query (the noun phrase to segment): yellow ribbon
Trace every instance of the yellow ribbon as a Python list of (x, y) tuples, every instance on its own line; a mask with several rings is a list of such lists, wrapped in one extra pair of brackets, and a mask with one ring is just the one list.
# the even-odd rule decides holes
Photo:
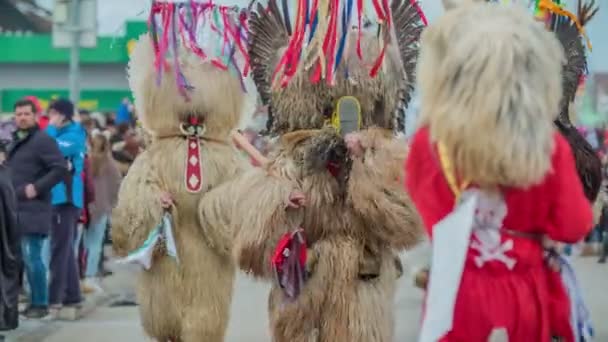
[(454, 167), (449, 158), (446, 146), (442, 142), (438, 142), (437, 145), (439, 157), (442, 169), (447, 182), (450, 188), (454, 194), (456, 198), (455, 202), (457, 203), (463, 190), (464, 190), (470, 185), (470, 181), (466, 180), (459, 184), (456, 178)]
[(572, 13), (566, 10), (560, 6), (556, 4), (551, 0), (540, 0), (538, 5), (538, 9), (542, 11), (547, 11), (570, 18), (575, 24), (580, 33), (582, 34), (586, 41), (588, 49), (592, 52), (592, 46), (590, 40), (587, 35), (584, 28), (580, 23), (577, 17)]
[(329, 11), (329, 0), (319, 0), (318, 14), (317, 21), (318, 19), (315, 35), (312, 40), (308, 45), (304, 54), (304, 70), (308, 70), (318, 62), (320, 63), (321, 69), (321, 76), (324, 77), (326, 68), (326, 58), (323, 51), (322, 45), (328, 26), (327, 16)]

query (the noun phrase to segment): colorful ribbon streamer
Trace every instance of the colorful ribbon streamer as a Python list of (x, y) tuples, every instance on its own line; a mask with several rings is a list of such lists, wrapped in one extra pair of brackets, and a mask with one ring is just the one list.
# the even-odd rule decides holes
[[(153, 1), (148, 22), (155, 54), (155, 66), (157, 74), (157, 82), (161, 81), (162, 74), (171, 69), (175, 74), (178, 89), (181, 95), (188, 100), (188, 92), (192, 87), (181, 70), (179, 62), (179, 55), (180, 47), (184, 47), (203, 60), (208, 60), (215, 66), (223, 70), (231, 68), (237, 72), (240, 78), (243, 89), (245, 91), (243, 78), (249, 74), (250, 67), (246, 45), (248, 28), (246, 10), (240, 10), (235, 7), (216, 5), (211, 1), (201, 2), (191, 1), (179, 3), (160, 1)], [(200, 35), (211, 34), (208, 39), (220, 42), (219, 47), (215, 53), (205, 50), (199, 42)], [(169, 60), (173, 63), (173, 69), (169, 65)], [(236, 58), (237, 53), (242, 58)]]
[[(364, 15), (364, 0), (296, 0), (297, 7), (293, 26), (287, 19), (290, 13), (282, 6), (283, 22), (289, 23), (291, 33), (288, 45), (275, 68), (272, 80), (273, 87), (285, 87), (297, 73), (299, 68), (308, 71), (312, 67), (310, 81), (315, 84), (323, 79), (329, 86), (335, 82), (335, 75), (344, 58), (349, 34), (357, 34), (356, 52), (359, 59), (363, 60), (363, 54), (361, 46), (362, 32), (365, 28), (366, 24), (363, 19)], [(392, 31), (392, 15), (388, 0), (371, 0), (377, 21), (384, 33)], [(382, 48), (370, 67), (369, 75), (375, 78), (383, 64), (389, 39), (381, 40)], [(415, 0), (410, 0), (414, 5), (424, 24), (428, 24), (426, 18)], [(303, 60), (305, 64), (303, 68), (298, 67)], [(355, 11), (357, 18), (353, 19)], [(348, 69), (344, 72), (348, 76)], [(355, 29), (351, 26), (354, 22)]]

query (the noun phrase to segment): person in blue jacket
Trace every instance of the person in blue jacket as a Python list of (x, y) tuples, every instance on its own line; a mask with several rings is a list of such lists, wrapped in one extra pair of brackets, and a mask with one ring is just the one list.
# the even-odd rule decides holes
[(51, 247), (49, 300), (49, 315), (56, 317), (63, 306), (70, 306), (79, 305), (81, 301), (81, 296), (77, 263), (73, 247), (77, 229), (77, 222), (84, 203), (84, 187), (82, 175), (86, 150), (86, 133), (83, 127), (78, 123), (73, 121), (74, 105), (67, 99), (58, 99), (49, 106), (49, 124), (47, 128), (47, 134), (56, 140), (60, 150), (68, 164), (68, 172), (60, 183), (53, 187), (51, 191), (51, 199), (53, 207), (53, 218), (50, 243)]
[(116, 113), (116, 116), (115, 123), (117, 126), (121, 124), (125, 123), (131, 126), (133, 125), (132, 106), (131, 101), (127, 98), (125, 98), (121, 103)]

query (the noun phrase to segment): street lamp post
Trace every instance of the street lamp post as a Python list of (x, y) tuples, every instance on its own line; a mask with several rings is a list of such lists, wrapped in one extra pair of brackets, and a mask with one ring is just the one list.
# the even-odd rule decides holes
[(72, 44), (70, 48), (69, 75), (69, 96), (74, 105), (78, 107), (79, 99), (79, 74), (80, 70), (79, 66), (80, 62), (80, 35), (81, 31), (80, 24), (80, 0), (72, 0), (70, 6), (70, 19), (72, 35)]
[(69, 98), (77, 106), (80, 99), (80, 48), (92, 48), (96, 47), (97, 37), (96, 33), (97, 29), (97, 0), (54, 0), (53, 21), (53, 47), (60, 49), (70, 49), (69, 60), (68, 85), (69, 89)]

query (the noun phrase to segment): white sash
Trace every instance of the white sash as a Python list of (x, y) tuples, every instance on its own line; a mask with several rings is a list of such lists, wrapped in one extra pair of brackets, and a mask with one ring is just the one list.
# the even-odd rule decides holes
[(473, 227), (478, 198), (479, 194), (475, 193), (468, 197), (451, 213), (433, 227), (432, 252), (432, 259), (426, 303), (425, 315), (419, 342), (436, 342), (447, 334), (452, 328), (455, 303), (461, 280)]

